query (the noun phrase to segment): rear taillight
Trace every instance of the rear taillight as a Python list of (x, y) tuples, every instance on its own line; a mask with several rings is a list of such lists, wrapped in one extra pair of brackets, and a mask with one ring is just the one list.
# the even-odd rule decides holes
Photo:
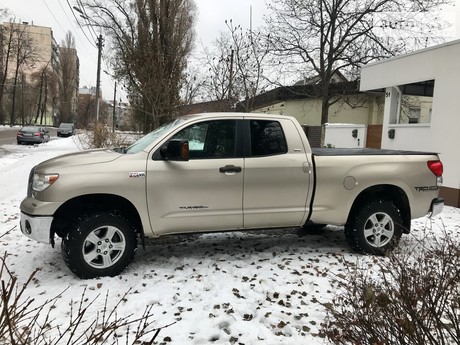
[(41, 136), (41, 133), (40, 132), (36, 132), (35, 131), (34, 136)]
[(442, 176), (443, 172), (443, 165), (441, 161), (437, 160), (435, 161), (428, 161), (427, 163), (428, 167), (433, 173), (436, 177), (438, 177)]
[(441, 161), (439, 160), (435, 160), (433, 161), (429, 161), (428, 160), (427, 165), (430, 170), (436, 177), (436, 183), (437, 187), (441, 187), (443, 182), (442, 173), (443, 175), (443, 165)]

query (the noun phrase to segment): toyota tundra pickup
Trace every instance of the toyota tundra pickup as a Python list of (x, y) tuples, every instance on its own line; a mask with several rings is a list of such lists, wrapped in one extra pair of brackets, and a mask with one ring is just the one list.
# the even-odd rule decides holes
[(61, 156), (43, 162), (32, 168), (29, 178), (27, 196), (21, 203), (20, 229), (29, 238), (55, 246), (55, 236), (61, 237), (62, 255), (69, 269), (82, 278), (117, 275), (125, 269), (133, 259), (138, 244), (144, 244), (145, 237), (156, 237), (168, 234), (291, 227), (326, 224), (343, 225), (346, 239), (353, 249), (370, 254), (381, 255), (394, 248), (402, 235), (410, 231), (411, 219), (441, 213), (444, 202), (438, 195), (442, 180), (443, 166), (436, 153), (362, 149), (312, 149), (302, 128), (294, 117), (241, 113), (208, 113), (181, 117), (151, 132), (127, 148), (90, 150)]

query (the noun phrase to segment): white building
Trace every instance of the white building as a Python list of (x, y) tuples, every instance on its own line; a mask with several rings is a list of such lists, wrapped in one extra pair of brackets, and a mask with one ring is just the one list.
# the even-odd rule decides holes
[[(444, 186), (441, 190), (441, 195), (445, 198), (446, 204), (460, 207), (460, 39), (443, 44), (362, 67), (360, 90), (365, 91), (380, 90), (385, 92), (385, 101), (381, 147), (387, 149), (400, 149), (438, 152), (444, 165)], [(404, 104), (404, 99), (411, 99), (411, 105)]]

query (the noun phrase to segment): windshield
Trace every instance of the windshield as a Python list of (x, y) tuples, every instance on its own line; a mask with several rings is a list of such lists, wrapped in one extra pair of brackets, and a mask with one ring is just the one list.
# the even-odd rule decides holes
[(61, 123), (59, 127), (59, 128), (63, 129), (61, 128), (70, 129), (73, 127), (73, 124), (67, 123)]
[(28, 127), (24, 127), (19, 131), (28, 132), (39, 132), (41, 128), (32, 126), (26, 126)]
[(160, 127), (149, 133), (134, 143), (126, 149), (125, 153), (130, 154), (134, 154), (139, 152), (143, 150), (149, 146), (162, 136), (162, 135), (178, 126), (186, 120), (183, 118), (179, 118)]

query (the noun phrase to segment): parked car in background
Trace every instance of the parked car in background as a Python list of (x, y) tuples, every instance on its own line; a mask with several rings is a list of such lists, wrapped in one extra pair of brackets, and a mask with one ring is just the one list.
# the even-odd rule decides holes
[(64, 137), (71, 136), (75, 134), (75, 127), (73, 123), (61, 123), (58, 128), (57, 132), (57, 136), (60, 137)]
[(48, 142), (50, 138), (49, 132), (46, 128), (39, 126), (23, 126), (17, 133), (17, 143), (20, 145), (24, 143), (41, 143)]

